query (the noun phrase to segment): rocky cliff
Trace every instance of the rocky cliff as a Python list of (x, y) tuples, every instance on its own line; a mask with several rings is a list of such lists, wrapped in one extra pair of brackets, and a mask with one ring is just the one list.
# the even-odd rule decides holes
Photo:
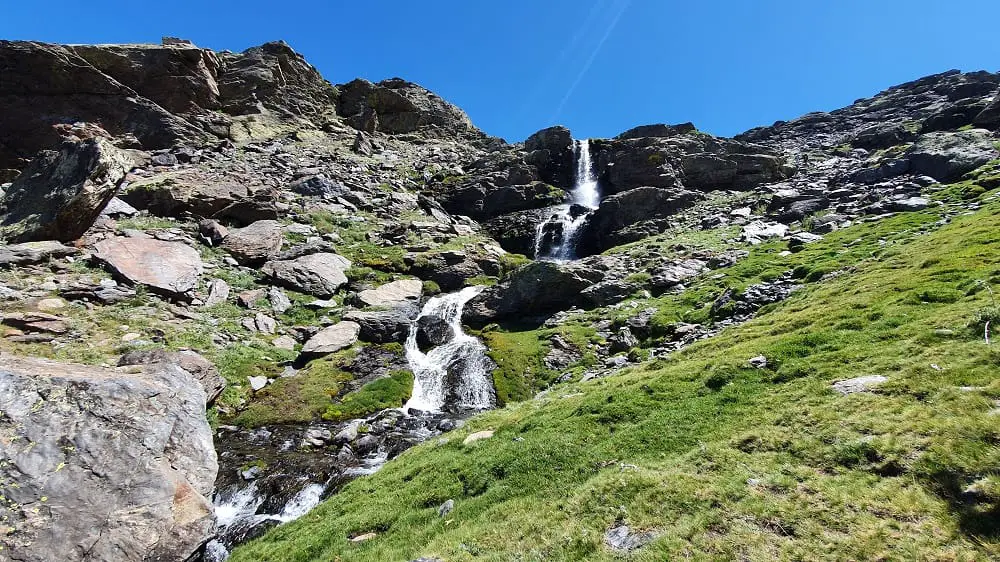
[[(234, 553), (243, 559), (459, 559), (479, 553), (503, 559), (545, 556), (555, 559), (607, 559), (634, 551), (635, 556), (811, 557), (831, 547), (846, 557), (879, 557), (873, 545), (815, 531), (810, 502), (899, 547), (974, 558), (995, 553), (995, 535), (967, 530), (995, 522), (996, 496), (988, 462), (942, 451), (948, 441), (980, 451), (991, 438), (980, 407), (995, 398), (995, 383), (954, 349), (987, 365), (991, 312), (986, 302), (995, 253), (984, 240), (1000, 185), (1000, 74), (948, 72), (903, 84), (846, 107), (720, 139), (689, 124), (646, 124), (609, 139), (575, 139), (566, 127), (548, 127), (515, 144), (484, 134), (458, 106), (403, 78), (332, 85), (288, 45), (276, 41), (238, 53), (212, 51), (173, 38), (160, 45), (64, 45), (0, 41), (0, 304), (0, 375), (6, 375), (3, 495), (11, 527), (2, 544), (22, 559), (182, 560), (191, 555), (213, 560), (334, 495), (321, 512)], [(453, 383), (439, 412), (400, 411), (415, 391), (414, 374), (440, 356), (445, 386), (476, 364), (493, 383), (489, 403), (507, 409), (476, 419)], [(428, 314), (429, 298), (480, 285), (462, 309)], [(844, 505), (890, 510), (905, 529), (890, 531)], [(372, 479), (346, 484), (430, 437), (454, 430), (394, 462)], [(463, 318), (490, 355), (469, 357), (469, 337), (444, 318)], [(207, 394), (221, 469), (216, 479), (202, 393)], [(692, 510), (712, 516), (685, 533), (678, 518)], [(595, 181), (597, 201), (577, 200), (582, 175)], [(575, 259), (542, 259), (559, 237)], [(953, 416), (980, 433), (960, 436), (941, 417)], [(438, 511), (476, 534), (428, 522)], [(141, 468), (126, 475), (109, 460), (125, 455)], [(569, 503), (551, 504), (553, 485), (568, 494)], [(789, 443), (783, 422), (807, 437)], [(877, 420), (909, 408), (890, 428)], [(915, 518), (949, 530), (930, 534)], [(771, 403), (778, 418), (754, 418)], [(918, 498), (903, 507), (886, 496)], [(562, 522), (539, 528), (531, 518)], [(850, 393), (863, 402), (834, 403)]]

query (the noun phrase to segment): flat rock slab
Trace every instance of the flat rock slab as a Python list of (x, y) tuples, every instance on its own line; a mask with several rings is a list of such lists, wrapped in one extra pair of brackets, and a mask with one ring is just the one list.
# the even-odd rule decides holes
[(844, 395), (868, 391), (873, 387), (880, 385), (888, 380), (885, 376), (877, 375), (869, 375), (835, 382), (830, 386), (834, 391)]
[(333, 353), (349, 347), (358, 341), (360, 330), (360, 325), (350, 321), (343, 321), (326, 328), (317, 333), (305, 343), (301, 350), (303, 354), (314, 355), (321, 355)]
[(649, 543), (657, 537), (656, 533), (650, 531), (644, 532), (635, 532), (626, 525), (619, 525), (608, 530), (605, 534), (604, 541), (606, 546), (613, 551), (620, 553), (629, 553), (638, 549)]
[(279, 260), (266, 263), (262, 268), (263, 273), (288, 288), (322, 298), (328, 298), (334, 295), (340, 287), (348, 283), (345, 273), (351, 265), (351, 261), (337, 254), (329, 253), (317, 253), (304, 256), (291, 260)]
[(64, 245), (57, 241), (46, 241), (28, 242), (4, 246), (0, 246), (0, 267), (31, 265), (47, 261), (53, 258), (59, 258), (78, 254), (79, 250), (73, 247)]
[(13, 509), (5, 509), (5, 528), (13, 527), (17, 532), (0, 534), (0, 557), (28, 562), (98, 560), (133, 562), (157, 560), (186, 560), (215, 533), (214, 509), (209, 500), (218, 469), (211, 431), (205, 415), (205, 394), (190, 374), (176, 365), (162, 364), (112, 369), (6, 356), (0, 357), (0, 437), (0, 491)]
[(487, 439), (492, 438), (494, 434), (494, 430), (485, 430), (483, 431), (475, 432), (467, 436), (463, 441), (463, 445), (467, 445), (483, 440)]
[(358, 301), (365, 306), (378, 307), (389, 307), (398, 305), (405, 302), (418, 300), (422, 293), (422, 281), (415, 279), (393, 281), (373, 289), (360, 291), (357, 296)]
[(97, 242), (95, 258), (107, 266), (117, 275), (131, 283), (145, 285), (155, 292), (174, 297), (182, 297), (195, 288), (203, 270), (203, 266), (198, 251), (183, 243), (162, 241), (154, 239), (116, 237)]

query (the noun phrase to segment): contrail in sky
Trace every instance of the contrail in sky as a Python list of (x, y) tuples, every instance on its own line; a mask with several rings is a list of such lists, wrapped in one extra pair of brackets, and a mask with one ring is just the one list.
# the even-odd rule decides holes
[(544, 87), (552, 81), (553, 74), (557, 68), (561, 67), (571, 53), (575, 52), (581, 41), (594, 24), (599, 14), (604, 7), (606, 0), (596, 0), (592, 6), (585, 20), (561, 50), (558, 56), (549, 66), (545, 80), (537, 81), (534, 88), (529, 96), (523, 100), (519, 113), (522, 117), (529, 106), (533, 104), (541, 94)]
[(558, 105), (550, 121), (555, 122), (561, 113), (567, 101), (572, 95), (593, 63), (604, 44), (617, 25), (618, 22), (630, 4), (632, 0), (624, 0), (621, 4), (619, 9), (610, 22), (605, 32), (594, 48), (590, 56)]

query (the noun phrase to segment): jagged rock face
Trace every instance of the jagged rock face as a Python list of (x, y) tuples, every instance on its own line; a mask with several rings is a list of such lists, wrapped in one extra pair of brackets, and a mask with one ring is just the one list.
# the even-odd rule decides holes
[(5, 108), (0, 114), (0, 168), (21, 168), (23, 159), (33, 156), (37, 151), (57, 147), (63, 138), (62, 127), (75, 122), (95, 122), (113, 135), (132, 134), (147, 149), (164, 148), (180, 143), (203, 141), (207, 137), (200, 129), (98, 69), (70, 47), (33, 42), (13, 41), (0, 41), (0, 68), (4, 68), (4, 79), (0, 85), (0, 106)]
[[(871, 98), (858, 100), (850, 106), (827, 113), (821, 112), (811, 113), (789, 122), (778, 122), (771, 126), (753, 129), (735, 137), (739, 140), (766, 144), (791, 154), (850, 143), (856, 138), (864, 139), (857, 146), (868, 149), (887, 148), (912, 139), (918, 133), (961, 127), (972, 123), (988, 105), (1000, 86), (1000, 73), (978, 72), (964, 73), (954, 70), (895, 86)], [(872, 138), (872, 132), (881, 131), (897, 131), (883, 134), (881, 139)], [(969, 107), (980, 107), (978, 112)], [(988, 123), (977, 123), (984, 127)]]
[(627, 138), (622, 140), (592, 141), (598, 175), (602, 182), (602, 192), (612, 194), (644, 186), (664, 188), (683, 187), (688, 189), (704, 191), (723, 189), (746, 190), (767, 182), (775, 181), (788, 177), (793, 171), (777, 153), (762, 146), (718, 138), (695, 132), (688, 132), (662, 137)]
[(81, 142), (66, 142), (60, 152), (46, 152), (39, 155), (5, 192), (0, 204), (4, 213), (0, 219), (0, 237), (15, 242), (46, 240), (72, 241), (83, 235), (114, 195), (126, 174), (133, 166), (132, 159), (103, 139), (92, 139)]
[(167, 217), (178, 217), (189, 214), (199, 217), (210, 217), (231, 205), (248, 197), (249, 193), (247, 187), (241, 183), (225, 177), (213, 177), (191, 172), (169, 172), (132, 182), (127, 187), (124, 192), (119, 195), (120, 199), (140, 210), (145, 210), (156, 216)]
[(303, 57), (281, 40), (248, 49), (240, 54), (227, 53), (221, 54), (218, 84), (223, 109), (228, 113), (236, 115), (259, 113), (264, 107), (281, 115), (309, 119), (319, 127), (335, 115), (336, 89), (319, 74)]
[(570, 130), (561, 126), (557, 126), (541, 130), (530, 136), (524, 143), (524, 147), (527, 154), (525, 161), (537, 167), (541, 181), (566, 189), (573, 187), (575, 173), (573, 142)]
[(615, 137), (618, 140), (652, 137), (670, 137), (693, 132), (697, 130), (693, 123), (689, 122), (677, 125), (657, 124), (641, 125), (628, 130)]
[(168, 364), (112, 369), (6, 356), (0, 360), (0, 434), (5, 445), (0, 450), (0, 492), (15, 507), (5, 510), (7, 531), (0, 538), (3, 551), (24, 562), (104, 560), (139, 561), (184, 561), (211, 537), (216, 525), (212, 506), (205, 498), (212, 490), (218, 467), (210, 428), (205, 416), (205, 396), (198, 383), (184, 369)]
[(559, 264), (551, 262), (535, 262), (516, 271), (509, 280), (499, 285), (488, 288), (468, 302), (463, 312), (463, 321), (476, 325), (512, 318), (524, 319), (526, 314), (543, 314), (565, 309), (581, 302), (583, 291), (603, 279), (603, 272), (582, 264)]
[[(432, 131), (443, 137), (460, 136), (483, 137), (482, 133), (477, 130), (464, 112), (423, 87), (398, 78), (393, 78), (376, 84), (360, 79), (337, 86), (340, 93), (337, 108), (338, 114), (346, 118), (353, 127), (370, 132), (374, 129), (384, 133), (397, 134)], [(370, 122), (374, 115), (377, 120), (377, 126)]]

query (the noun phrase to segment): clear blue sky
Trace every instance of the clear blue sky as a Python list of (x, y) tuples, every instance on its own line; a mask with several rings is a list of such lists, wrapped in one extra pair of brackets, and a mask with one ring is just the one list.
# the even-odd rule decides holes
[(83, 43), (108, 42), (158, 42), (162, 35), (185, 37), (206, 48), (237, 50), (283, 38), (336, 84), (361, 76), (373, 80), (399, 76), (421, 84), (466, 110), (480, 129), (516, 142), (538, 129), (557, 123), (571, 127), (576, 137), (608, 137), (641, 123), (693, 121), (701, 130), (724, 136), (812, 111), (834, 109), (898, 83), (952, 68), (1000, 70), (1000, 0), (517, 0), (223, 1), (52, 0), (41, 2), (0, 1), (0, 38)]

